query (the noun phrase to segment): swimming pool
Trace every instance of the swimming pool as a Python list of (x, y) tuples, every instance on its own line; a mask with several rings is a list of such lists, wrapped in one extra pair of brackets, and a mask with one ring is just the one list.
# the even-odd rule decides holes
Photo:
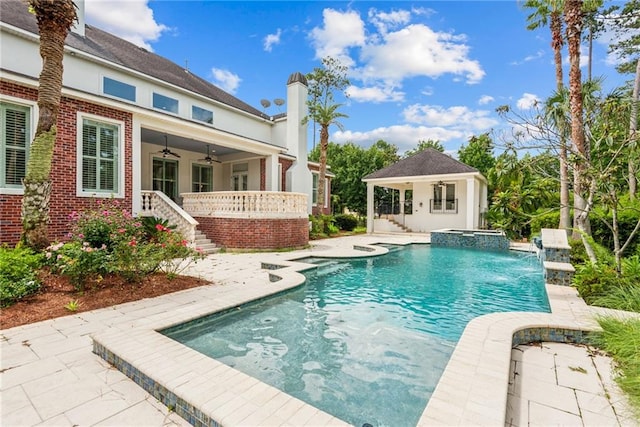
[(172, 328), (162, 332), (182, 343), (261, 380), (355, 425), (415, 425), (421, 414), (467, 322), (482, 314), (500, 311), (549, 311), (540, 264), (534, 256), (504, 252), (490, 252), (414, 245), (381, 257), (329, 263), (308, 274), (306, 285), (278, 296)]

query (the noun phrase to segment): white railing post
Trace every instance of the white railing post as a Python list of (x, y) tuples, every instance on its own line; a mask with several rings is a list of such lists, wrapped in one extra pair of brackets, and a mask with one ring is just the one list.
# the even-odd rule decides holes
[(176, 225), (176, 229), (192, 246), (195, 241), (195, 233), (198, 222), (162, 192), (158, 191), (141, 191), (142, 203), (142, 208), (140, 214), (142, 216), (154, 216), (166, 220), (172, 225)]

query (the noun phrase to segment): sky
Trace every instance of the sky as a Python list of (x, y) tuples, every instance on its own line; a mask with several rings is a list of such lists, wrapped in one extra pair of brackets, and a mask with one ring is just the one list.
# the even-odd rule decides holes
[[(471, 136), (490, 132), (498, 146), (510, 133), (510, 125), (494, 111), (499, 106), (508, 105), (519, 114), (528, 115), (537, 103), (550, 96), (556, 86), (549, 28), (526, 30), (528, 13), (520, 2), (507, 0), (485, 1), (253, 1), (85, 0), (86, 23), (117, 35), (169, 59), (268, 114), (284, 113), (286, 106), (277, 106), (272, 100), (286, 97), (286, 81), (293, 72), (307, 73), (320, 66), (322, 57), (332, 56), (348, 67), (349, 86), (345, 96), (337, 96), (341, 112), (349, 116), (340, 120), (343, 128), (330, 127), (330, 141), (337, 143), (353, 142), (366, 148), (381, 139), (397, 146), (400, 153), (413, 148), (422, 140), (437, 140), (453, 155)], [(619, 86), (631, 77), (619, 75), (615, 70), (616, 58), (607, 53), (607, 43), (614, 35), (607, 33), (594, 43), (593, 76), (603, 76), (605, 91)], [(582, 74), (586, 75), (587, 49), (582, 47)], [(319, 139), (310, 125), (309, 148)], [(262, 99), (272, 102), (267, 109), (260, 104)], [(565, 82), (569, 74), (565, 51)]]

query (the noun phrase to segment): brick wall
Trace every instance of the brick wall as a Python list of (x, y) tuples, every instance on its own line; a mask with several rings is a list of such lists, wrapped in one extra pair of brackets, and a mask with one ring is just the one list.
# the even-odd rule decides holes
[[(282, 171), (280, 179), (282, 192), (286, 190), (286, 171), (290, 168), (293, 163), (293, 161), (286, 159), (279, 159), (279, 162), (282, 166)], [(260, 159), (260, 191), (266, 191), (266, 159), (262, 158), (264, 159)]]
[[(68, 217), (71, 212), (90, 207), (93, 199), (89, 197), (76, 197), (76, 124), (78, 111), (124, 122), (124, 150), (125, 166), (124, 199), (120, 201), (126, 209), (131, 210), (132, 204), (132, 167), (131, 163), (132, 149), (132, 117), (131, 113), (63, 96), (57, 123), (58, 129), (51, 175), (52, 183), (52, 192), (50, 202), (49, 236), (52, 241), (63, 240), (69, 229)], [(20, 213), (22, 196), (10, 195), (0, 195), (0, 243), (16, 244), (21, 232)], [(32, 101), (37, 100), (37, 89), (2, 81), (0, 85), (0, 93)]]
[(216, 245), (227, 248), (246, 249), (271, 249), (294, 248), (302, 247), (308, 245), (309, 233), (308, 219), (254, 219), (194, 217), (199, 223), (198, 228), (208, 236)]

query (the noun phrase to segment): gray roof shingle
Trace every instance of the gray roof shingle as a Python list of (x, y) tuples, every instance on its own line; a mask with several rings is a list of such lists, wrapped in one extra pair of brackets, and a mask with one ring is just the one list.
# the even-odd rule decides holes
[(432, 148), (428, 148), (410, 157), (401, 160), (385, 168), (381, 169), (366, 176), (362, 179), (408, 177), (468, 173), (478, 172), (478, 170)]
[[(161, 80), (227, 105), (268, 120), (269, 116), (171, 61), (163, 57), (148, 51), (120, 38), (92, 26), (85, 25), (85, 38), (76, 33), (70, 32), (66, 40), (66, 45), (113, 63)], [(29, 13), (26, 4), (18, 0), (0, 0), (0, 20), (6, 23), (32, 33), (39, 34), (35, 15)]]

